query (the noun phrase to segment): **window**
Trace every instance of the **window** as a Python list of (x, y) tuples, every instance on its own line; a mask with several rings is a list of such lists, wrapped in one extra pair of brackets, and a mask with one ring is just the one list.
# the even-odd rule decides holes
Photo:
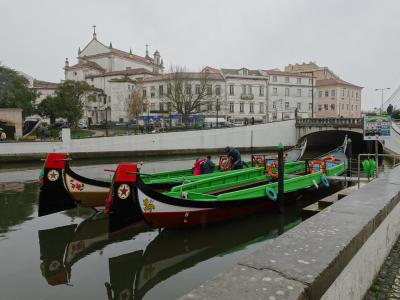
[(277, 76), (275, 75), (273, 75), (272, 80), (273, 82), (277, 82)]
[(246, 86), (246, 85), (242, 85), (242, 95), (246, 95), (246, 89), (247, 91)]
[(341, 109), (344, 110), (344, 104), (341, 104)]
[(250, 107), (249, 111), (250, 113), (254, 113), (254, 103), (250, 103)]
[(358, 98), (358, 92), (356, 92), (356, 98)]
[(264, 96), (264, 86), (260, 86), (259, 89), (259, 96)]
[(173, 103), (169, 102), (167, 104), (167, 109), (170, 113), (172, 110), (172, 104)]
[(336, 91), (335, 90), (331, 90), (331, 95), (332, 97), (336, 96)]
[(155, 110), (155, 103), (151, 103), (150, 108), (151, 110)]
[(207, 95), (212, 95), (212, 85), (207, 85)]
[(197, 84), (195, 86), (195, 94), (198, 95), (200, 94), (200, 86), (201, 85)]
[(234, 85), (229, 85), (229, 95), (234, 95)]
[(311, 77), (309, 80), (309, 84), (312, 85), (313, 83), (313, 79)]
[(276, 101), (273, 101), (273, 109), (276, 109)]
[(288, 83), (290, 82), (289, 77), (285, 77), (285, 82)]
[(263, 103), (259, 103), (259, 113), (264, 113), (264, 104)]
[(151, 98), (155, 98), (155, 86), (151, 86)]
[(172, 91), (171, 93), (172, 87), (171, 89), (171, 84), (168, 84), (167, 87), (167, 95), (171, 95)]
[(298, 102), (297, 104), (297, 108), (300, 112), (301, 108), (301, 102)]
[(248, 94), (252, 95), (252, 86), (250, 85), (248, 85)]
[(297, 84), (301, 84), (301, 78), (297, 78)]
[(309, 106), (309, 111), (312, 111), (313, 108), (312, 103), (309, 103), (308, 108)]
[(230, 113), (233, 113), (234, 111), (234, 102), (230, 102), (229, 109)]
[(189, 84), (185, 86), (185, 91), (186, 95), (191, 95), (192, 93), (192, 86)]
[(347, 93), (347, 97), (350, 97), (350, 91), (348, 89)]
[(321, 111), (322, 111), (322, 105), (318, 105), (318, 110)]
[(342, 89), (342, 97), (346, 96), (345, 95), (345, 91), (346, 90)]
[(124, 119), (123, 118), (119, 118), (119, 123), (125, 122), (124, 121)]
[(164, 85), (160, 85), (159, 88), (159, 95), (160, 97), (164, 95), (163, 86)]
[(290, 95), (289, 90), (289, 88), (285, 88), (285, 96), (289, 96)]
[(335, 110), (335, 104), (331, 104), (331, 109), (332, 111)]
[(142, 91), (143, 93), (143, 98), (146, 98), (147, 96), (147, 89), (145, 88), (144, 87)]
[(244, 102), (240, 103), (240, 113), (243, 113), (244, 111), (244, 103), (242, 103)]
[(160, 103), (159, 106), (160, 109), (159, 109), (162, 113), (164, 110), (164, 104), (162, 103)]
[(322, 95), (322, 91), (319, 91), (319, 96), (321, 99)]
[(208, 103), (207, 108), (208, 111), (212, 111), (213, 110), (213, 106), (212, 103)]
[(351, 109), (353, 112), (353, 105), (351, 105)]
[(347, 104), (347, 111), (349, 111), (349, 104)]
[(277, 89), (278, 88), (273, 88), (272, 95), (276, 95), (275, 96), (278, 94)]
[(301, 89), (297, 89), (297, 97), (301, 97)]
[(77, 72), (73, 72), (74, 76), (77, 76)]
[(352, 91), (351, 96), (353, 99), (354, 95), (354, 91)]
[(328, 104), (324, 104), (324, 110), (328, 110), (329, 109), (329, 105)]
[(355, 105), (355, 111), (357, 111), (357, 105)]
[(289, 109), (289, 102), (285, 102), (285, 109)]
[(312, 89), (309, 89), (308, 92), (308, 96), (311, 97), (312, 97)]
[(329, 97), (329, 91), (327, 89), (325, 92), (325, 97)]
[(215, 90), (215, 95), (220, 96), (221, 94), (221, 86), (220, 85), (216, 85)]

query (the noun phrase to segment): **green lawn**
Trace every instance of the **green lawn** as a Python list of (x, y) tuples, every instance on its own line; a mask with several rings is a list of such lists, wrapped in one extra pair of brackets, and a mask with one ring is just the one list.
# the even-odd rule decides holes
[(71, 137), (74, 138), (85, 138), (90, 137), (96, 134), (95, 133), (95, 132), (90, 130), (76, 129), (71, 129)]

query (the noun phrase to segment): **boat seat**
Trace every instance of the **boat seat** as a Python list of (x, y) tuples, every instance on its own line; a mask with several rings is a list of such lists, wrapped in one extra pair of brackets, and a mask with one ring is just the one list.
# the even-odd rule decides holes
[(269, 183), (270, 181), (270, 179), (264, 179), (260, 180), (254, 181), (253, 182), (236, 185), (220, 189), (215, 190), (207, 193), (207, 194), (212, 195), (217, 195), (223, 193), (229, 192), (245, 188), (249, 188), (263, 184)]

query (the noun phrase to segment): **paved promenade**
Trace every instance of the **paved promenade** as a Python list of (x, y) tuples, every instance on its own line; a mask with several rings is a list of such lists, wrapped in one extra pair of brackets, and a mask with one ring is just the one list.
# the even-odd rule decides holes
[(386, 259), (374, 283), (369, 290), (366, 295), (364, 299), (366, 300), (387, 299), (400, 299), (400, 237), (396, 243), (393, 247), (389, 255)]

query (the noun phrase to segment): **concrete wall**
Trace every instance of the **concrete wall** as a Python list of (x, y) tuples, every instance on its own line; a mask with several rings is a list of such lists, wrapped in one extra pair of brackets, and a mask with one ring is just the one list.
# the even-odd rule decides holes
[(377, 179), (334, 204), (313, 217), (275, 239), (264, 243), (256, 252), (238, 262), (233, 269), (216, 277), (183, 297), (181, 299), (362, 299), (372, 283), (386, 257), (400, 234), (400, 166), (381, 178)]
[(22, 137), (23, 122), (22, 121), (22, 109), (16, 108), (1, 108), (0, 111), (0, 120), (9, 123), (13, 124), (15, 127), (15, 138), (18, 139)]
[(105, 137), (81, 139), (68, 139), (68, 129), (64, 129), (63, 136), (63, 142), (36, 142), (14, 143), (2, 143), (0, 149), (0, 155), (9, 155), (16, 156), (24, 154), (33, 154), (53, 152), (85, 153), (104, 152), (110, 152), (163, 151), (169, 150), (174, 151), (184, 150), (219, 149), (229, 146), (251, 148), (251, 137), (253, 131), (253, 147), (265, 148), (277, 146), (280, 142), (286, 146), (296, 145), (295, 123), (294, 119), (289, 121), (231, 128), (167, 133), (110, 137)]

